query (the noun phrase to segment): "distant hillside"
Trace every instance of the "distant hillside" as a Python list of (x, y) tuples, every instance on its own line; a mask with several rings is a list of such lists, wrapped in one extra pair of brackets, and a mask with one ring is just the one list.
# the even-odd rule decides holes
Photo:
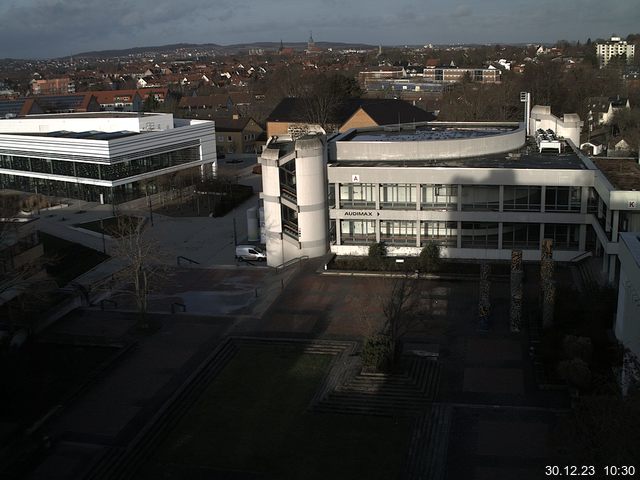
[(159, 53), (170, 52), (181, 49), (201, 49), (205, 48), (210, 49), (220, 49), (225, 47), (215, 44), (199, 44), (179, 43), (160, 46), (136, 47), (125, 49), (120, 49), (84, 52), (75, 54), (72, 56), (77, 58), (88, 57), (94, 58), (107, 57), (112, 57), (133, 55), (145, 53)]
[[(76, 58), (99, 58), (120, 57), (150, 53), (158, 54), (175, 52), (177, 50), (210, 50), (216, 53), (225, 53), (229, 54), (243, 50), (261, 48), (267, 50), (277, 50), (280, 46), (280, 42), (255, 42), (251, 43), (246, 43), (229, 45), (225, 46), (211, 43), (201, 44), (182, 43), (159, 46), (138, 47), (126, 49), (96, 51), (76, 53), (72, 56)], [(338, 42), (317, 42), (316, 46), (323, 49), (331, 48), (335, 50), (350, 49), (373, 49), (378, 47), (365, 44), (358, 44)], [(300, 50), (307, 48), (307, 42), (284, 42), (284, 47)]]

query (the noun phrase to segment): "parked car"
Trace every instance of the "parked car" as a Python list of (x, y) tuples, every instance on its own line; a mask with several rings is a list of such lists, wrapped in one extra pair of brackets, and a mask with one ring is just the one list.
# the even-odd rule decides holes
[(262, 261), (266, 261), (266, 254), (259, 248), (255, 246), (251, 245), (236, 245), (235, 255), (236, 259), (247, 260)]

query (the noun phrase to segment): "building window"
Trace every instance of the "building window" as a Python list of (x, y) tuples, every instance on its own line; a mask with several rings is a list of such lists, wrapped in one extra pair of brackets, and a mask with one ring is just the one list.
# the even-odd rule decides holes
[(473, 211), (499, 211), (499, 186), (495, 185), (462, 185), (462, 210)]
[(220, 142), (224, 142), (225, 140), (225, 136), (223, 135), (218, 135), (217, 137), (217, 141)]
[(536, 250), (540, 248), (540, 224), (515, 223), (503, 223), (502, 249), (531, 249)]
[(581, 196), (581, 187), (573, 187), (565, 186), (555, 187), (549, 186), (546, 187), (545, 200), (545, 211), (553, 211), (576, 212), (580, 212)]
[(282, 224), (283, 232), (293, 238), (298, 239), (299, 234), (298, 223), (298, 213), (294, 210), (285, 205), (281, 205), (282, 219)]
[(504, 196), (503, 211), (540, 211), (541, 207), (541, 187), (537, 186), (504, 186)]
[(382, 221), (380, 224), (380, 236), (381, 240), (391, 245), (416, 245), (416, 225), (414, 221)]
[(457, 221), (432, 221), (424, 222), (421, 222), (421, 246), (425, 245), (429, 242), (433, 242), (440, 246), (453, 247), (457, 247)]
[(426, 210), (432, 210), (453, 211), (457, 210), (458, 196), (458, 185), (452, 185), (436, 184), (434, 185), (431, 184), (427, 185), (421, 185), (421, 209)]
[(544, 238), (553, 240), (553, 248), (556, 250), (567, 250), (576, 251), (579, 247), (579, 225), (563, 224), (545, 224), (544, 233)]
[(328, 186), (327, 197), (328, 207), (332, 209), (335, 208), (336, 183), (329, 183)]
[(498, 223), (488, 222), (462, 222), (461, 227), (461, 232), (462, 248), (478, 248), (483, 249), (498, 248)]
[(370, 244), (376, 242), (375, 221), (357, 220), (341, 220), (341, 236), (342, 244), (349, 245)]
[(348, 208), (371, 209), (375, 208), (374, 184), (340, 184), (340, 208)]
[(380, 187), (380, 207), (390, 209), (416, 209), (416, 185), (406, 184), (382, 184)]
[(291, 161), (280, 167), (279, 171), (281, 192), (283, 197), (288, 198), (295, 202), (297, 197), (296, 181), (295, 166), (295, 161)]

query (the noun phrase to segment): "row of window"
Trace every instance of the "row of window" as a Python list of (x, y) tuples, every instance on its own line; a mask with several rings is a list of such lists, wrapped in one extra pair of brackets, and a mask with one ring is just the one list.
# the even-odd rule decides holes
[(120, 203), (143, 197), (148, 193), (156, 193), (193, 184), (199, 180), (200, 176), (199, 167), (192, 167), (181, 171), (178, 177), (174, 174), (159, 176), (150, 181), (137, 181), (114, 187), (106, 187), (84, 184), (73, 181), (62, 181), (36, 178), (14, 175), (0, 174), (0, 189), (10, 189), (38, 193), (55, 197), (80, 199), (92, 202), (98, 202), (101, 198), (108, 203)]
[[(416, 209), (419, 193), (420, 209), (427, 210), (457, 211), (459, 202), (463, 211), (500, 211), (500, 187), (496, 185), (462, 185), (459, 198), (458, 185), (448, 184), (441, 185), (389, 184), (339, 184), (339, 204), (342, 209), (352, 208), (365, 209), (376, 209), (376, 186), (378, 189), (379, 207), (383, 209)], [(542, 186), (503, 186), (502, 211), (542, 211)], [(562, 186), (556, 187), (550, 186), (545, 188), (544, 203), (545, 211), (580, 212), (582, 187)], [(330, 201), (334, 201), (332, 190), (336, 188), (330, 186)], [(590, 195), (595, 195), (591, 188)], [(590, 197), (589, 203), (594, 204)]]
[(174, 166), (197, 161), (200, 159), (198, 146), (184, 149), (145, 157), (112, 164), (103, 164), (56, 160), (34, 157), (24, 157), (5, 155), (0, 155), (0, 168), (19, 171), (53, 174), (71, 177), (106, 180), (113, 181)]
[[(417, 246), (417, 228), (419, 228), (421, 245), (431, 242), (448, 247), (457, 247), (459, 235), (462, 248), (499, 248), (499, 224), (494, 222), (463, 222), (447, 221), (423, 221), (419, 222), (411, 221), (380, 221), (380, 241), (396, 246)], [(526, 249), (540, 249), (541, 225), (529, 223), (502, 223), (502, 248), (509, 249), (517, 248)], [(367, 220), (340, 220), (341, 243), (345, 245), (356, 245), (376, 243), (376, 222)], [(554, 240), (554, 248), (561, 250), (579, 250), (579, 225), (553, 224), (544, 224), (544, 237)]]

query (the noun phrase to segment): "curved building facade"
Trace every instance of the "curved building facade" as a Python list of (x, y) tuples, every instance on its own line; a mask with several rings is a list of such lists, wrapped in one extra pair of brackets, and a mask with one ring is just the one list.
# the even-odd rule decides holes
[(324, 255), (328, 250), (328, 227), (326, 181), (326, 147), (324, 138), (319, 135), (309, 135), (296, 140), (288, 139), (273, 139), (268, 142), (259, 160), (262, 166), (263, 184), (262, 198), (264, 203), (266, 244), (268, 265), (276, 266), (301, 256), (316, 257)]

